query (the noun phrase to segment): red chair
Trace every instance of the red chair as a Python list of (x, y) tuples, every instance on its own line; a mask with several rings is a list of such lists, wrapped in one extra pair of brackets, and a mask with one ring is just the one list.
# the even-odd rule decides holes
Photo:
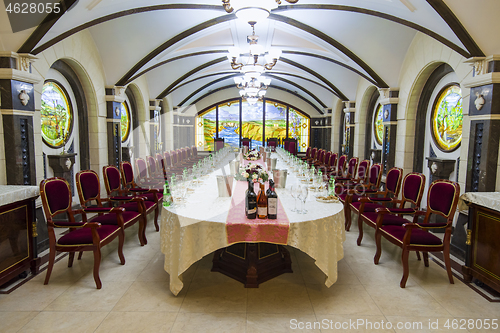
[[(357, 242), (360, 246), (363, 236), (363, 222), (369, 226), (375, 228), (377, 216), (376, 209), (387, 207), (388, 203), (392, 204), (393, 208), (389, 208), (391, 212), (401, 214), (414, 214), (419, 209), (425, 185), (425, 175), (416, 172), (407, 174), (404, 178), (402, 189), (402, 198), (398, 200), (396, 196), (389, 198), (381, 198), (371, 197), (361, 198), (359, 201), (358, 224), (359, 234)], [(392, 220), (392, 218), (386, 219), (386, 223), (397, 223)], [(407, 202), (408, 203), (413, 206), (410, 207), (405, 207)]]
[[(92, 220), (105, 225), (109, 224), (116, 225), (116, 219), (115, 214), (109, 212), (113, 209), (113, 200), (106, 198), (101, 198), (100, 193), (100, 182), (99, 177), (95, 171), (91, 170), (84, 170), (76, 173), (76, 185), (80, 203), (86, 212), (98, 213), (98, 217)], [(132, 211), (124, 211), (122, 214), (125, 229), (139, 222), (138, 237), (142, 247), (144, 244), (143, 234), (146, 222), (142, 213), (143, 209), (142, 201), (145, 199), (138, 197), (131, 200), (137, 202), (137, 208)], [(107, 203), (107, 208), (102, 204)], [(96, 203), (96, 205), (92, 205), (92, 201)], [(105, 215), (104, 216), (103, 213), (109, 213)]]
[[(99, 271), (101, 259), (101, 248), (111, 242), (117, 237), (119, 238), (118, 253), (121, 265), (125, 264), (125, 259), (123, 254), (124, 234), (124, 222), (123, 218), (124, 208), (114, 208), (109, 211), (114, 215), (110, 219), (115, 219), (115, 224), (111, 224), (103, 225), (99, 222), (93, 220), (87, 223), (86, 210), (84, 209), (72, 210), (72, 195), (67, 181), (63, 178), (55, 177), (46, 180), (42, 180), (40, 184), (40, 194), (47, 223), (49, 239), (49, 258), (46, 276), (44, 284), (48, 284), (55, 261), (56, 252), (68, 252), (69, 256), (68, 267), (72, 267), (75, 252), (92, 251), (94, 255), (94, 262), (93, 275), (97, 289), (101, 289), (102, 285), (99, 275)], [(54, 230), (56, 228), (67, 228), (69, 233), (62, 233), (58, 239)], [(67, 216), (67, 220), (53, 220), (54, 216), (60, 215)], [(74, 216), (78, 214), (82, 214), (82, 222), (76, 222)], [(109, 218), (105, 215), (101, 218)]]
[(309, 163), (316, 159), (316, 155), (318, 150), (317, 148), (312, 148), (310, 152), (310, 156), (307, 160), (308, 164)]
[(335, 178), (336, 181), (344, 182), (348, 182), (349, 181), (353, 178), (356, 173), (357, 168), (359, 159), (356, 157), (352, 157), (349, 161), (347, 166), (346, 173), (345, 175), (337, 175)]
[(203, 156), (199, 156), (198, 154), (197, 147), (193, 145), (191, 148), (193, 159), (196, 161), (202, 160), (205, 157)]
[(308, 160), (311, 156), (311, 151), (312, 151), (311, 147), (307, 147), (306, 152), (306, 153), (305, 157), (302, 157), (301, 160)]
[[(374, 259), (374, 263), (378, 265), (381, 254), (381, 238), (382, 236), (392, 243), (402, 248), (403, 276), (400, 283), (400, 288), (405, 288), (409, 273), (408, 257), (410, 251), (423, 252), (424, 262), (425, 267), (429, 267), (428, 256), (428, 252), (443, 252), (444, 261), (450, 283), (454, 284), (450, 262), (450, 242), (452, 230), (453, 219), (459, 198), (460, 188), (457, 183), (447, 180), (435, 180), (429, 187), (427, 199), (427, 211), (415, 211), (412, 223), (402, 217), (394, 216), (398, 212), (393, 212), (385, 207), (376, 209), (377, 215), (375, 237), (377, 249)], [(435, 214), (446, 218), (446, 223), (429, 223), (431, 214)], [(444, 237), (442, 239), (429, 232), (431, 229), (445, 229)], [(423, 222), (417, 222), (420, 215), (424, 216)], [(387, 221), (390, 218), (393, 223), (388, 224)]]
[(296, 142), (294, 141), (290, 141), (288, 145), (288, 150), (292, 155), (296, 155), (297, 153), (296, 146)]
[(345, 168), (347, 159), (347, 155), (341, 155), (338, 159), (338, 164), (335, 169), (336, 170), (331, 171), (329, 174), (330, 177), (342, 176), (344, 173)]
[(336, 153), (331, 153), (329, 162), (328, 160), (326, 164), (326, 171), (325, 173), (326, 175), (336, 170), (336, 166), (338, 154)]
[[(146, 228), (147, 222), (147, 215), (153, 211), (155, 212), (154, 219), (154, 223), (157, 231), (159, 231), (158, 220), (160, 202), (159, 197), (163, 193), (158, 193), (158, 190), (141, 188), (133, 181), (129, 183), (122, 179), (120, 172), (115, 166), (103, 166), (103, 174), (104, 182), (108, 198), (114, 201), (119, 202), (121, 206), (130, 211), (138, 210), (136, 202), (131, 202), (136, 196), (144, 197), (145, 199), (142, 213), (145, 221), (144, 229)], [(132, 174), (132, 181), (133, 179), (133, 172), (130, 163), (126, 162), (122, 162), (121, 167), (125, 170), (124, 174), (128, 175)], [(144, 244), (147, 244), (147, 240), (144, 231)], [(129, 167), (124, 167), (126, 165)]]

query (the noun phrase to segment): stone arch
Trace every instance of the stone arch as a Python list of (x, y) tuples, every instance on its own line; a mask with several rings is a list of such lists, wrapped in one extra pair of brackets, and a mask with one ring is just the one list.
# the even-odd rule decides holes
[(369, 158), (370, 141), (371, 137), (370, 135), (371, 133), (369, 126), (367, 125), (371, 123), (371, 118), (373, 110), (370, 109), (372, 105), (372, 99), (374, 95), (378, 95), (378, 91), (375, 86), (371, 85), (364, 90), (361, 98), (357, 105), (355, 117), (356, 126), (355, 133), (356, 132), (354, 146), (355, 144), (355, 152), (353, 156), (357, 156), (361, 160)]
[(135, 157), (142, 157), (149, 155), (150, 149), (149, 127), (147, 125), (149, 122), (149, 110), (146, 109), (144, 102), (144, 96), (139, 85), (135, 83), (132, 83), (127, 86), (126, 93), (133, 105), (132, 108), (136, 112), (132, 111), (133, 117), (134, 153)]

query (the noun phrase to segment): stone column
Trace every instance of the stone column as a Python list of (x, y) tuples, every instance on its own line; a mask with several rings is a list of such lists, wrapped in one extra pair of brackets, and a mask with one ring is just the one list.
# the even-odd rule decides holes
[(12, 52), (0, 52), (0, 106), (1, 118), (0, 129), (1, 151), (0, 158), (0, 184), (15, 185), (36, 185), (35, 148), (35, 143), (33, 126), (40, 126), (40, 124), (34, 124), (33, 120), (35, 109), (34, 84), (40, 81), (40, 77), (32, 72), (32, 64), (36, 58), (29, 54), (19, 54)]
[(354, 144), (355, 126), (355, 101), (344, 101), (345, 107), (343, 110), (345, 115), (345, 132), (343, 133), (345, 140), (343, 145), (342, 145), (340, 153), (348, 155), (348, 159), (349, 158), (353, 157)]
[(383, 114), (384, 132), (382, 148), (382, 157), (383, 173), (386, 174), (395, 164), (397, 129), (397, 105), (399, 101), (399, 90), (387, 88), (381, 88), (379, 91), (382, 97), (380, 103), (383, 107)]
[[(498, 176), (499, 164), (498, 160), (499, 154), (500, 132), (500, 54), (495, 56), (470, 58), (466, 62), (474, 65), (473, 77), (464, 82), (464, 86), (471, 89), (470, 93), (469, 106), (470, 131), (466, 183), (466, 192), (486, 191), (489, 192), (498, 190), (500, 181)], [(465, 123), (463, 128), (468, 128)]]
[(161, 109), (160, 105), (161, 99), (149, 100), (150, 122), (150, 143), (151, 141), (150, 147), (151, 153), (150, 151), (151, 156), (155, 156), (156, 152), (162, 153), (163, 151), (162, 145), (163, 145), (161, 134), (161, 126), (163, 125), (160, 121), (160, 113)]
[(120, 104), (125, 101), (125, 87), (115, 86), (113, 87), (108, 87), (105, 89), (106, 93), (107, 124), (108, 150), (108, 164), (118, 166), (122, 160), (121, 137), (121, 119)]

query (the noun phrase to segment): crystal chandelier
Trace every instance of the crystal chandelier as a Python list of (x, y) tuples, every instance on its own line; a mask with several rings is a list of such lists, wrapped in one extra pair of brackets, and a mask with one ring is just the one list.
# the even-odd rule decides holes
[(230, 62), (232, 69), (237, 70), (239, 69), (242, 73), (262, 73), (266, 70), (271, 70), (276, 65), (277, 61), (281, 55), (281, 50), (272, 47), (267, 53), (262, 46), (258, 44), (258, 37), (255, 33), (255, 22), (250, 22), (252, 29), (252, 35), (247, 36), (247, 40), (249, 43), (249, 53), (243, 55), (238, 48), (234, 47), (229, 48), (228, 58)]
[[(257, 22), (266, 19), (269, 15), (271, 10), (277, 8), (281, 4), (281, 0), (222, 0), (223, 6), (227, 13), (231, 13), (234, 11), (237, 17), (247, 22)], [(298, 0), (284, 0), (289, 3), (294, 4), (298, 2)]]
[(236, 87), (241, 90), (239, 92), (241, 97), (247, 100), (250, 105), (254, 105), (257, 101), (263, 98), (269, 85), (270, 85), (271, 79), (262, 77), (257, 78), (249, 76), (243, 76), (234, 78), (234, 82), (236, 83)]

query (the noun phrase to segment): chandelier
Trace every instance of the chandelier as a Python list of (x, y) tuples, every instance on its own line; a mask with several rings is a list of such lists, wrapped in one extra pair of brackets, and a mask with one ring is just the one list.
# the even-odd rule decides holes
[[(281, 0), (232, 0), (232, 4), (230, 0), (222, 0), (223, 6), (227, 13), (231, 13), (234, 11), (237, 17), (248, 22), (257, 22), (267, 18), (269, 15), (271, 10), (277, 8), (281, 4)], [(293, 4), (297, 3), (300, 0), (284, 0), (287, 2)]]
[[(229, 48), (228, 58), (232, 69), (239, 70), (243, 73), (262, 73), (266, 70), (271, 70), (276, 65), (277, 61), (281, 55), (281, 50), (273, 48), (271, 48), (267, 53), (262, 46), (258, 44), (258, 37), (255, 33), (255, 22), (250, 22), (252, 29), (252, 35), (247, 36), (247, 40), (249, 43), (249, 53), (243, 55), (238, 48), (234, 47)], [(240, 62), (237, 62), (239, 58)]]
[(234, 82), (236, 83), (236, 87), (241, 90), (239, 92), (241, 97), (247, 100), (250, 105), (254, 105), (257, 101), (262, 99), (266, 93), (267, 88), (270, 84), (271, 80), (270, 78), (258, 77), (254, 77), (246, 75), (242, 77), (235, 77)]

